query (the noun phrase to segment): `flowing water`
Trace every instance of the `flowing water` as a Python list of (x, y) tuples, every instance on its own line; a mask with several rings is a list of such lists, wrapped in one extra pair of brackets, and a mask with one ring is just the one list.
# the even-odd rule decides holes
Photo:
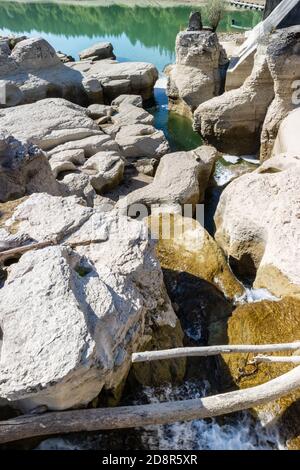
[[(162, 75), (155, 88), (156, 104), (149, 110), (154, 114), (156, 127), (165, 131), (172, 150), (188, 150), (201, 145), (201, 138), (193, 132), (190, 121), (173, 113), (168, 113), (165, 89), (166, 81), (163, 75), (164, 67), (175, 60), (174, 49), (176, 34), (185, 27), (192, 7), (180, 6), (163, 8), (149, 1), (149, 6), (126, 6), (124, 0), (122, 5), (103, 6), (78, 4), (66, 4), (39, 2), (0, 2), (0, 35), (19, 34), (44, 37), (57, 49), (78, 58), (78, 52), (96, 42), (107, 41), (112, 42), (117, 59), (121, 61), (144, 61), (154, 63)], [(249, 413), (242, 413), (216, 420), (196, 420), (189, 423), (177, 423), (166, 426), (153, 426), (133, 431), (120, 431), (112, 433), (95, 433), (47, 439), (39, 445), (39, 449), (76, 449), (99, 448), (131, 448), (160, 449), (279, 449), (278, 439), (275, 431), (264, 427), (252, 418)], [(201, 397), (210, 392), (210, 385), (203, 381), (188, 380), (184, 385), (163, 388), (143, 388), (131, 403), (154, 403), (160, 401)], [(219, 30), (225, 32), (236, 31), (232, 26), (232, 19), (238, 27), (250, 29), (260, 21), (262, 13), (253, 11), (229, 11), (221, 22)], [(248, 290), (246, 301), (255, 301), (269, 295), (267, 293)], [(221, 162), (219, 169), (219, 187), (226, 183), (229, 177), (228, 173), (224, 176), (226, 164)], [(201, 340), (201, 324), (193, 325), (193, 340)], [(191, 336), (191, 331), (186, 331), (187, 336)]]

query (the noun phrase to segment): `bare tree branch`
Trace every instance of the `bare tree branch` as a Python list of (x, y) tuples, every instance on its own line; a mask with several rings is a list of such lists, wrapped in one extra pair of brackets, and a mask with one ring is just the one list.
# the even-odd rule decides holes
[(251, 362), (256, 363), (285, 363), (300, 364), (300, 356), (273, 356), (257, 355), (259, 356), (255, 356)]
[(0, 422), (0, 443), (9, 442), (32, 437), (84, 431), (106, 430), (138, 427), (142, 426), (167, 424), (179, 421), (185, 421), (218, 416), (246, 409), (269, 402), (286, 395), (300, 388), (300, 365), (285, 374), (264, 384), (250, 388), (204, 398), (155, 404), (130, 406), (111, 408), (91, 409), (57, 412), (48, 412), (42, 415), (28, 415), (5, 421)]
[(202, 347), (190, 347), (178, 348), (156, 351), (152, 351), (140, 352), (132, 354), (132, 363), (141, 362), (146, 362), (165, 359), (170, 359), (194, 356), (200, 357), (201, 356), (210, 356), (222, 354), (239, 353), (261, 353), (266, 352), (287, 351), (300, 349), (300, 340), (290, 343), (255, 345), (226, 345)]

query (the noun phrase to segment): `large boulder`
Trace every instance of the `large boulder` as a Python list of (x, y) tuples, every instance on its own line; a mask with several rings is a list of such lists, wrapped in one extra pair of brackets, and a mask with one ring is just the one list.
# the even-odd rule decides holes
[(219, 150), (223, 152), (235, 155), (244, 155), (255, 154), (259, 150), (261, 129), (269, 106), (274, 96), (273, 83), (267, 63), (265, 51), (265, 46), (261, 45), (255, 57), (254, 67), (251, 74), (240, 88), (229, 91), (204, 103), (198, 107), (194, 114), (194, 127), (204, 138), (208, 142), (213, 145)]
[(300, 220), (298, 215), (300, 210), (299, 195), (300, 169), (299, 158), (285, 158), (279, 156), (269, 160), (257, 170), (249, 174), (244, 175), (230, 183), (222, 193), (215, 216), (215, 221), (217, 229), (215, 237), (218, 243), (237, 266), (241, 274), (249, 279), (254, 279), (254, 286), (258, 288), (266, 288), (276, 296), (294, 295), (299, 296), (300, 292), (300, 267), (299, 248)]
[(142, 204), (146, 210), (151, 209), (151, 206), (174, 206), (189, 204), (195, 208), (196, 204), (204, 201), (204, 194), (217, 157), (217, 153), (213, 147), (203, 146), (189, 152), (179, 152), (168, 154), (161, 158), (160, 162), (153, 180), (149, 185), (130, 193), (127, 197), (118, 202), (118, 206), (123, 210), (131, 212), (132, 209), (135, 216), (134, 206)]
[(167, 93), (171, 108), (181, 114), (185, 114), (191, 116), (195, 109), (202, 103), (220, 94), (222, 86), (222, 80), (220, 67), (228, 62), (223, 49), (219, 44), (217, 35), (209, 31), (200, 30), (202, 31), (183, 31), (178, 34), (176, 40), (176, 64), (167, 68), (168, 80)]
[(99, 127), (88, 117), (84, 108), (60, 98), (48, 98), (35, 103), (4, 109), (0, 110), (0, 123), (1, 129), (21, 140), (26, 139), (44, 150), (51, 149), (56, 146), (67, 142), (101, 134)]
[(0, 202), (4, 202), (13, 199), (19, 198), (35, 192), (46, 192), (53, 195), (59, 195), (59, 190), (58, 185), (53, 175), (47, 158), (44, 152), (36, 146), (26, 142), (22, 142), (11, 136), (5, 136), (0, 134)]
[(113, 47), (111, 43), (107, 42), (103, 42), (101, 43), (97, 43), (91, 46), (90, 47), (79, 52), (79, 56), (81, 60), (93, 58), (91, 59), (95, 60), (101, 60), (111, 58), (115, 58), (114, 54), (113, 53)]
[(158, 72), (155, 66), (151, 64), (142, 62), (125, 62), (121, 63), (111, 60), (103, 60), (94, 62), (90, 60), (81, 60), (83, 61), (67, 64), (71, 69), (83, 73), (87, 78), (91, 77), (99, 81), (103, 88), (104, 100), (107, 104), (122, 94), (130, 94), (141, 95), (144, 101), (151, 98), (153, 94), (153, 87), (158, 78)]
[(152, 215), (149, 219), (149, 228), (152, 238), (159, 239), (156, 249), (157, 256), (163, 269), (173, 271), (184, 272), (214, 284), (227, 298), (232, 299), (239, 297), (243, 294), (244, 288), (232, 273), (225, 258), (224, 254), (217, 244), (198, 221), (178, 214), (162, 214), (158, 215)]
[(271, 157), (274, 144), (281, 122), (290, 112), (299, 106), (299, 100), (293, 98), (293, 94), (296, 92), (295, 85), (299, 88), (300, 78), (300, 26), (297, 26), (281, 30), (275, 33), (269, 46), (267, 56), (268, 65), (274, 84), (275, 97), (269, 108), (263, 124), (261, 136), (261, 141), (260, 158), (263, 161)]
[(122, 181), (123, 177), (125, 164), (123, 159), (117, 153), (113, 152), (99, 152), (93, 156), (86, 161), (82, 168), (82, 171), (90, 176), (90, 182), (93, 187), (97, 192), (102, 193), (111, 189), (118, 185)]
[(82, 74), (64, 65), (60, 60), (52, 46), (45, 40), (41, 38), (30, 38), (18, 42), (12, 50), (1, 60), (0, 65), (0, 75), (4, 85), (8, 88), (9, 98), (6, 103), (2, 103), (2, 107), (13, 106), (20, 104), (29, 103), (52, 96), (63, 97), (69, 100), (82, 104), (88, 103), (88, 97), (83, 80)]
[[(1, 236), (7, 246), (48, 240), (55, 241), (56, 245), (28, 252), (22, 256), (18, 262), (9, 267), (7, 279), (0, 292), (1, 306), (1, 329), (3, 336), (0, 360), (1, 377), (0, 396), (23, 410), (32, 409), (42, 404), (51, 409), (64, 409), (87, 404), (104, 389), (115, 390), (123, 383), (129, 371), (132, 352), (139, 350), (150, 340), (154, 330), (166, 327), (178, 330), (178, 322), (165, 290), (159, 263), (154, 254), (154, 244), (148, 238), (144, 227), (140, 222), (121, 217), (114, 211), (103, 213), (85, 206), (74, 196), (65, 198), (49, 196), (45, 194), (34, 194), (15, 208), (13, 215), (1, 231)], [(180, 346), (182, 336), (176, 334), (172, 346)]]
[(152, 125), (142, 124), (130, 124), (116, 127), (115, 140), (119, 147), (124, 157), (134, 159), (143, 157), (159, 159), (169, 151), (169, 145), (163, 132), (154, 128)]
[(41, 38), (22, 38), (11, 46), (8, 40), (0, 44), (0, 67), (1, 87), (5, 87), (6, 93), (6, 98), (0, 102), (0, 107), (6, 107), (29, 103), (50, 97), (61, 97), (78, 104), (83, 105), (98, 103), (109, 102), (121, 94), (141, 94), (144, 100), (152, 97), (154, 85), (158, 77), (158, 72), (154, 65), (140, 62), (120, 63), (110, 59), (93, 61), (95, 59), (103, 58), (103, 53), (107, 57), (112, 57), (111, 45), (97, 48), (93, 51), (94, 56), (80, 61), (63, 63), (51, 45), (45, 40)]

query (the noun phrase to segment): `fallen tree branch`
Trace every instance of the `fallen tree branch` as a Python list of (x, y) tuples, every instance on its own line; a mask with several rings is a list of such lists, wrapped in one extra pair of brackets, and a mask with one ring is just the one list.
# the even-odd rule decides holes
[(48, 240), (44, 241), (21, 246), (3, 251), (0, 252), (0, 261), (13, 257), (17, 255), (21, 255), (27, 252), (32, 250), (39, 249), (56, 244), (54, 241)]
[(93, 243), (99, 243), (105, 241), (102, 239), (96, 239), (94, 240), (84, 240), (76, 241), (68, 240), (61, 243), (55, 240), (50, 240), (39, 242), (29, 244), (2, 251), (0, 251), (0, 262), (12, 257), (21, 255), (29, 251), (45, 248), (45, 247), (57, 245), (62, 246), (68, 246), (72, 248), (79, 246), (87, 246)]
[(225, 345), (219, 346), (197, 347), (188, 347), (178, 348), (156, 351), (152, 351), (140, 352), (132, 354), (132, 363), (142, 362), (146, 362), (165, 359), (170, 359), (194, 356), (210, 356), (222, 354), (239, 353), (259, 353), (266, 352), (287, 351), (300, 349), (300, 340), (290, 343), (255, 345)]
[(285, 363), (300, 364), (300, 356), (273, 356), (257, 355), (259, 356), (255, 356), (251, 362), (256, 363)]
[(43, 436), (75, 432), (105, 430), (139, 427), (149, 425), (159, 425), (188, 420), (201, 419), (218, 416), (251, 408), (271, 401), (286, 395), (300, 388), (300, 365), (285, 374), (264, 384), (251, 388), (203, 398), (154, 404), (129, 406), (110, 408), (91, 409), (57, 412), (48, 412), (42, 415), (26, 415), (6, 421), (0, 422), (0, 443), (4, 443), (37, 436)]

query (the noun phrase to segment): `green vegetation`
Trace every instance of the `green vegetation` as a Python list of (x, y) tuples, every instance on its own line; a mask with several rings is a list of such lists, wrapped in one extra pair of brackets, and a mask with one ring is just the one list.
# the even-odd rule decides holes
[(214, 31), (216, 31), (218, 27), (220, 22), (224, 17), (226, 12), (227, 4), (225, 0), (210, 0), (204, 8), (204, 13), (209, 25), (213, 30)]

